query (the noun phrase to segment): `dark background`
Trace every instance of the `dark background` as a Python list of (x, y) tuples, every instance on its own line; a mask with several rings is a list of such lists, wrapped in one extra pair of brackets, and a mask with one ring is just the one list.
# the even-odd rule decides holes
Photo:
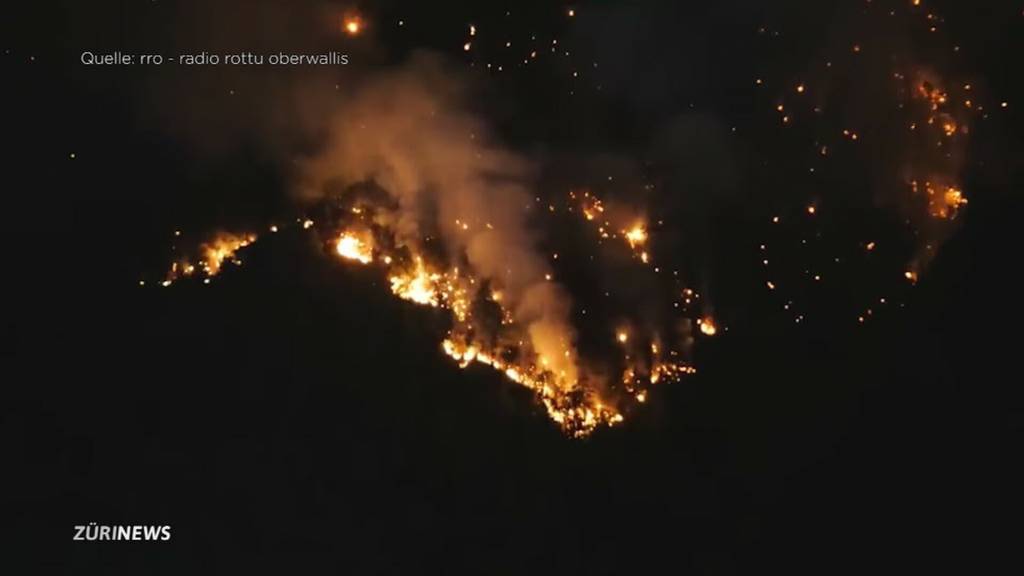
[[(900, 293), (904, 307), (860, 328), (849, 322), (850, 305), (876, 284), (859, 272), (804, 300), (810, 321), (797, 326), (764, 289), (757, 265), (767, 217), (780, 209), (799, 212), (810, 192), (787, 180), (790, 141), (775, 135), (770, 103), (753, 92), (750, 79), (779, 69), (800, 73), (842, 23), (825, 2), (581, 4), (577, 31), (547, 5), (514, 3), (518, 29), (558, 35), (602, 64), (601, 91), (575, 89), (557, 63), (482, 81), (482, 112), (505, 142), (538, 155), (566, 155), (585, 165), (605, 152), (647, 166), (653, 134), (682, 114), (698, 114), (730, 134), (728, 161), (699, 175), (701, 188), (729, 190), (702, 203), (700, 235), (684, 239), (702, 255), (678, 257), (701, 269), (730, 332), (696, 346), (697, 375), (661, 389), (625, 425), (577, 442), (564, 437), (524, 391), (483, 369), (460, 370), (436, 349), (443, 318), (393, 299), (373, 271), (341, 267), (296, 230), (255, 246), (210, 286), (186, 283), (168, 290), (138, 288), (139, 275), (155, 278), (166, 262), (170, 231), (264, 221), (288, 210), (287, 172), (257, 134), (225, 129), (227, 145), (208, 150), (139, 109), (150, 100), (152, 70), (85, 70), (76, 60), (80, 51), (170, 45), (158, 33), (179, 7), (138, 2), (5, 7), (2, 43), (4, 137), (3, 254), (2, 516), (4, 573), (201, 573), (209, 572), (478, 573), (903, 573), (955, 567), (978, 573), (1019, 571), (1021, 448), (1024, 402), (1019, 374), (1021, 159), (1019, 109), (1024, 103), (1019, 67), (1024, 19), (1016, 2), (933, 3), (970, 56), (958, 63), (1014, 107), (976, 129), (965, 176), (970, 208), (917, 287)], [(404, 61), (413, 48), (433, 48), (458, 61), (467, 22), (499, 24), (505, 7), (465, 2), (391, 3), (360, 7), (378, 29), (364, 39), (375, 46), (338, 45), (382, 68)], [(72, 527), (87, 523), (172, 525), (170, 543), (72, 543)], [(863, 226), (887, 227), (853, 209), (836, 217), (831, 244), (856, 243)], [(868, 186), (854, 160), (837, 168), (851, 189)], [(401, 17), (417, 26), (402, 35), (383, 26)], [(693, 218), (666, 201), (665, 220)], [(220, 83), (220, 78), (195, 78), (197, 92)], [(757, 31), (762, 26), (785, 31), (776, 42)], [(243, 6), (213, 3), (221, 12), (245, 14)]]

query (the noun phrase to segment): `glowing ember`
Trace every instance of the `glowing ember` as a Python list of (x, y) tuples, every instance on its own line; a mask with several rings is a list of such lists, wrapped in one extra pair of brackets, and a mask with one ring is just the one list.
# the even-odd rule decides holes
[(713, 336), (717, 334), (718, 330), (713, 318), (709, 317), (705, 317), (697, 321), (700, 327), (701, 333), (708, 336)]
[(951, 214), (955, 215), (957, 209), (967, 204), (968, 200), (962, 194), (961, 190), (953, 187), (948, 187), (943, 198), (947, 214)]
[(346, 18), (343, 25), (346, 33), (352, 36), (358, 35), (363, 30), (363, 21), (357, 16), (351, 16)]

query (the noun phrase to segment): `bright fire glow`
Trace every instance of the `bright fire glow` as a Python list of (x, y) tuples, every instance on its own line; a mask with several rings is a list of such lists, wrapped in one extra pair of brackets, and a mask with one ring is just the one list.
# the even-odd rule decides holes
[(338, 254), (344, 258), (357, 261), (363, 264), (368, 264), (373, 261), (372, 254), (372, 247), (369, 242), (363, 240), (352, 233), (346, 232), (341, 235), (336, 244), (336, 250)]
[(363, 21), (357, 16), (350, 16), (345, 19), (344, 24), (344, 29), (347, 34), (354, 36), (359, 34), (363, 28)]
[(639, 223), (625, 233), (625, 237), (629, 243), (631, 247), (635, 248), (640, 245), (644, 244), (648, 238), (647, 230)]
[(708, 336), (712, 336), (717, 335), (718, 329), (713, 318), (709, 317), (704, 317), (698, 321), (700, 328), (702, 333)]
[(182, 258), (174, 262), (161, 286), (169, 286), (180, 277), (190, 277), (200, 270), (208, 282), (209, 278), (215, 276), (221, 272), (226, 261), (240, 266), (242, 262), (237, 256), (237, 252), (249, 246), (257, 240), (256, 234), (236, 234), (223, 232), (215, 235), (213, 239), (200, 245), (199, 250), (200, 258), (194, 262), (187, 258)]

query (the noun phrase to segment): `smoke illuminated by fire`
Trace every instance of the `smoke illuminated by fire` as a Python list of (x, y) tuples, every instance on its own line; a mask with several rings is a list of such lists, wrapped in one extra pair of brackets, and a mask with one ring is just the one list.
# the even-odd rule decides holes
[[(485, 128), (476, 118), (462, 112), (458, 88), (429, 61), (403, 72), (383, 77), (359, 90), (329, 122), (332, 135), (324, 151), (305, 162), (299, 190), (309, 209), (329, 212), (326, 218), (316, 217), (323, 244), (342, 261), (378, 268), (395, 296), (416, 305), (446, 311), (448, 327), (441, 348), (462, 366), (486, 365), (510, 380), (533, 391), (550, 416), (570, 435), (583, 436), (600, 426), (622, 423), (631, 405), (647, 400), (649, 386), (678, 379), (694, 370), (685, 361), (689, 343), (686, 333), (661, 334), (654, 327), (634, 328), (628, 342), (617, 342), (618, 357), (591, 357), (579, 351), (570, 288), (558, 280), (550, 262), (560, 255), (543, 253), (529, 223), (532, 217), (531, 166), (523, 159), (490, 143)], [(603, 203), (588, 194), (584, 213), (602, 229), (601, 237), (621, 237), (638, 259), (646, 263), (650, 232), (639, 217), (614, 225), (603, 219)]]

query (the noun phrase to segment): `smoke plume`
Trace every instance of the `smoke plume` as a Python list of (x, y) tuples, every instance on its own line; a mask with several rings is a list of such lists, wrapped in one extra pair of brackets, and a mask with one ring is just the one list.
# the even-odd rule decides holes
[(532, 201), (528, 191), (534, 170), (526, 160), (491, 143), (482, 123), (461, 110), (465, 90), (434, 60), (422, 56), (404, 68), (369, 81), (341, 105), (328, 122), (330, 135), (324, 150), (304, 164), (302, 194), (304, 200), (321, 200), (331, 184), (345, 186), (374, 181), (398, 204), (395, 242), (422, 252), (422, 239), (436, 232), (452, 262), (463, 255), (479, 281), (500, 286), (504, 304), (511, 309), (516, 320), (527, 329), (533, 349), (570, 382), (577, 376), (572, 330), (568, 321), (569, 301), (564, 289), (546, 279), (552, 272), (536, 248), (536, 240), (527, 228), (525, 215)]

